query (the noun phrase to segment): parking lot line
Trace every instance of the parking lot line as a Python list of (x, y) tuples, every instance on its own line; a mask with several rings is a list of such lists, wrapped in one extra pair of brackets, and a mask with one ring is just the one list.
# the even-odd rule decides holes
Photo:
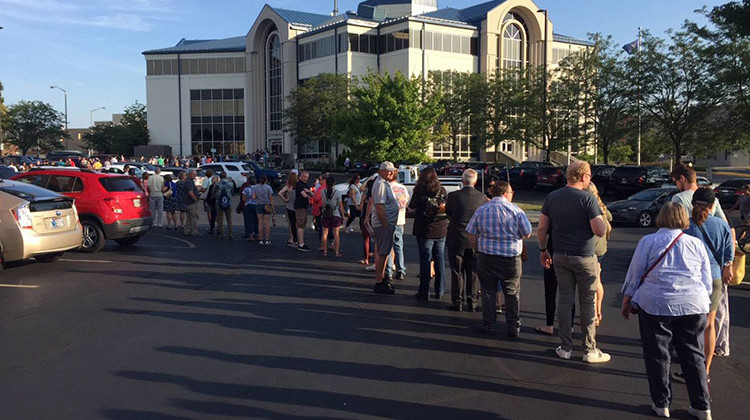
[(17, 288), (34, 289), (40, 287), (37, 285), (26, 285), (6, 284), (0, 284), (0, 288)]

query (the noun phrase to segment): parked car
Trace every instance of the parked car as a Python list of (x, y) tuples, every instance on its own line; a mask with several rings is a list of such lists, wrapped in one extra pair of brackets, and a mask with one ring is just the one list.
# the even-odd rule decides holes
[[(696, 182), (698, 186), (699, 187), (714, 188), (715, 186), (712, 182), (711, 180), (704, 176), (697, 176), (696, 178)], [(675, 185), (672, 181), (671, 178), (670, 180), (662, 184), (663, 187), (675, 187)]]
[(40, 187), (6, 179), (0, 179), (0, 268), (6, 262), (35, 258), (43, 263), (57, 260), (64, 252), (79, 248), (82, 242), (82, 230), (73, 199)]
[(0, 179), (9, 179), (16, 175), (18, 173), (12, 168), (4, 165), (0, 165)]
[(750, 184), (750, 178), (733, 178), (723, 182), (714, 189), (717, 198), (718, 198), (722, 208), (728, 208), (734, 206), (741, 191), (742, 187), (746, 184)]
[(199, 168), (197, 169), (193, 168), (175, 167), (166, 167), (166, 166), (162, 168), (163, 170), (162, 174), (167, 173), (171, 173), (172, 175), (173, 181), (177, 181), (181, 172), (187, 172), (191, 169), (196, 169), (196, 177), (194, 182), (197, 186), (201, 186), (206, 176), (205, 171)]
[(39, 168), (16, 176), (12, 179), (53, 191), (74, 199), (83, 230), (82, 252), (96, 252), (102, 249), (107, 239), (112, 239), (122, 246), (134, 245), (151, 227), (152, 220), (148, 207), (147, 199), (138, 182), (132, 177), (82, 169), (49, 169)]
[(2, 157), (2, 163), (5, 165), (10, 165), (11, 163), (18, 167), (25, 163), (29, 165), (33, 164), (36, 165), (41, 165), (42, 160), (37, 157), (26, 155), (8, 155)]
[(466, 164), (462, 163), (454, 163), (453, 165), (447, 166), (443, 169), (443, 171), (442, 175), (455, 176), (461, 176), (464, 171), (468, 166)]
[(362, 177), (366, 177), (376, 173), (378, 169), (378, 165), (372, 163), (364, 162), (354, 162), (349, 172), (357, 173)]
[[(125, 165), (128, 165), (140, 169), (140, 173), (145, 172), (151, 175), (155, 174), (155, 170), (156, 170), (158, 166), (143, 162), (122, 162), (111, 166), (111, 167), (116, 168), (123, 170)], [(160, 173), (161, 176), (168, 175), (174, 175), (170, 172), (162, 169)]]
[(631, 196), (624, 200), (617, 201), (607, 206), (613, 217), (613, 222), (618, 223), (634, 223), (642, 227), (649, 227), (653, 225), (662, 206), (670, 200), (679, 191), (674, 187), (669, 187), (665, 188), (652, 188), (641, 191)]
[(612, 174), (616, 167), (612, 165), (602, 164), (596, 164), (591, 166), (592, 176), (591, 182), (593, 182), (601, 195), (607, 194), (606, 186), (611, 180)]
[(284, 175), (280, 172), (274, 169), (265, 168), (260, 165), (256, 162), (252, 161), (244, 161), (242, 162), (248, 164), (250, 168), (253, 172), (256, 180), (259, 180), (262, 175), (266, 175), (268, 177), (269, 183), (273, 188), (281, 187), (283, 183)]
[(646, 166), (624, 165), (614, 169), (609, 181), (606, 185), (606, 190), (611, 193), (618, 194), (631, 194), (635, 192), (649, 188), (657, 188), (669, 180), (669, 172), (665, 169), (659, 166)]
[(47, 153), (46, 158), (49, 162), (71, 158), (77, 162), (84, 157), (83, 152), (74, 150), (55, 150)]
[(542, 167), (537, 170), (537, 175), (536, 188), (550, 188), (555, 189), (566, 185), (566, 166), (554, 166), (550, 167)]
[(246, 182), (247, 175), (253, 171), (248, 164), (241, 162), (214, 162), (209, 164), (201, 165), (200, 169), (206, 171), (210, 169), (216, 174), (218, 175), (222, 172), (226, 172), (228, 179), (230, 179), (233, 183), (235, 191)]
[(517, 167), (512, 168), (499, 172), (500, 179), (508, 181), (516, 188), (532, 188), (536, 187), (538, 169), (545, 167), (552, 167), (553, 165), (547, 162), (533, 161), (524, 161)]

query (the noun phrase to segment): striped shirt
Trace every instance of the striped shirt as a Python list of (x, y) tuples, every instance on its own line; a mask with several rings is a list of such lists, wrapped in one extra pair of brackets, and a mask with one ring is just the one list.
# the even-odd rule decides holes
[(478, 208), (465, 228), (467, 232), (477, 237), (477, 252), (492, 255), (511, 257), (519, 256), (522, 252), (523, 243), (522, 238), (530, 235), (532, 228), (531, 224), (524, 212), (516, 205), (511, 203), (503, 197), (494, 197), (491, 201)]

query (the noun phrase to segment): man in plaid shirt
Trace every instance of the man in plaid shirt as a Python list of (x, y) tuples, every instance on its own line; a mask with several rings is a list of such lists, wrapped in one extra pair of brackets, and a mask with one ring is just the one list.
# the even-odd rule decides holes
[(471, 245), (477, 252), (477, 269), (482, 291), (482, 322), (478, 331), (487, 334), (495, 335), (496, 313), (495, 297), (500, 285), (505, 298), (507, 334), (511, 338), (519, 336), (520, 331), (519, 302), (522, 267), (521, 255), (523, 248), (523, 239), (531, 236), (532, 226), (524, 212), (512, 202), (514, 192), (509, 182), (499, 181), (491, 187), (492, 200), (477, 209), (466, 228)]

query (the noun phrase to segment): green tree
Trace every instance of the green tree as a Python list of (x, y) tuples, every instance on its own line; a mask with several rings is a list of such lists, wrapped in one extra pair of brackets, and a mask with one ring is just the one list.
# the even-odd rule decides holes
[(509, 69), (491, 75), (486, 79), (484, 100), (486, 104), (481, 115), (486, 130), (485, 139), (485, 144), (491, 144), (494, 148), (494, 160), (499, 162), (500, 144), (505, 141), (526, 138), (526, 132), (534, 130), (522, 124), (526, 121), (521, 114), (526, 107), (527, 95), (527, 80), (522, 72)]
[[(698, 36), (687, 31), (672, 32), (670, 45), (646, 32), (643, 37), (642, 48), (639, 53), (630, 57), (628, 61), (629, 73), (634, 76), (631, 86), (641, 85), (641, 110), (658, 124), (661, 131), (671, 144), (673, 162), (678, 164), (683, 154), (694, 151), (698, 133), (716, 111), (718, 104), (724, 100), (724, 89), (717, 83), (716, 78), (702, 52), (704, 45)], [(634, 89), (630, 95), (636, 95)]]
[(147, 118), (146, 107), (137, 101), (133, 104), (126, 108), (121, 124), (115, 125), (109, 124), (92, 127), (92, 131), (84, 135), (84, 141), (88, 147), (104, 153), (132, 155), (135, 146), (146, 145), (150, 142), (150, 138), (147, 126)]
[[(294, 89), (286, 98), (287, 105), (283, 113), (284, 127), (295, 139), (297, 145), (319, 144), (322, 150), (331, 151), (331, 146), (335, 147), (334, 154), (338, 154), (338, 146), (341, 140), (338, 131), (334, 129), (334, 122), (338, 114), (347, 107), (348, 100), (349, 82), (347, 76), (326, 73), (309, 79), (302, 85)], [(329, 159), (332, 163), (335, 157), (329, 153)]]
[(428, 159), (426, 152), (430, 142), (436, 138), (434, 130), (442, 111), (438, 99), (432, 95), (423, 95), (421, 79), (415, 78), (408, 78), (397, 71), (395, 74), (369, 74), (361, 78), (352, 89), (352, 102), (350, 107), (338, 122), (337, 127), (344, 135), (354, 157), (364, 160), (378, 162), (383, 160), (421, 162)]
[(2, 126), (7, 143), (15, 145), (20, 149), (22, 154), (27, 154), (29, 149), (36, 147), (40, 150), (52, 150), (66, 134), (62, 128), (64, 121), (63, 115), (54, 109), (51, 105), (38, 101), (21, 101), (10, 106), (3, 116)]
[(4, 98), (2, 94), (3, 90), (3, 86), (1, 81), (0, 84), (0, 145), (4, 143), (5, 142), (4, 137), (3, 127), (6, 110), (4, 102)]
[(471, 136), (477, 137), (476, 128), (482, 126), (474, 122), (482, 122), (486, 93), (486, 83), (483, 75), (475, 73), (467, 73), (450, 71), (448, 72), (430, 72), (430, 94), (439, 103), (442, 109), (442, 113), (438, 121), (438, 135), (449, 140), (453, 154), (453, 159), (457, 161), (462, 137)]

